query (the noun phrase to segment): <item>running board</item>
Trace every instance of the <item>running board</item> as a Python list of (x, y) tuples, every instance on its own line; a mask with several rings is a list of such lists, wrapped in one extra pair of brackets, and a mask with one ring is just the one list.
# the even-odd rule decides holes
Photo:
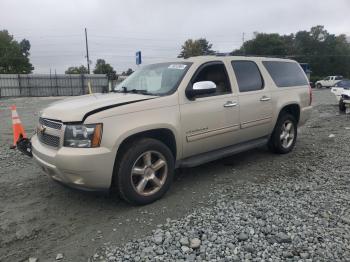
[(176, 166), (177, 168), (181, 167), (184, 168), (193, 167), (222, 158), (229, 156), (249, 150), (255, 148), (266, 145), (268, 141), (268, 137), (261, 137), (263, 138), (256, 139), (246, 142), (241, 143), (227, 147), (205, 153), (200, 154), (192, 157), (189, 157), (179, 161), (177, 161)]

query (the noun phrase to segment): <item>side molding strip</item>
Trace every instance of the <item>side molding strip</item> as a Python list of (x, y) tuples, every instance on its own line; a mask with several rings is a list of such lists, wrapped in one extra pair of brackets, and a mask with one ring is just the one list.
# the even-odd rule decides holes
[(272, 117), (266, 117), (264, 118), (263, 118), (256, 120), (245, 122), (241, 123), (241, 128), (244, 129), (242, 128), (247, 128), (263, 124), (269, 123), (272, 119)]
[(239, 130), (239, 124), (235, 125), (234, 125), (226, 127), (215, 129), (199, 133), (195, 134), (189, 135), (186, 137), (187, 141), (190, 142), (196, 141), (202, 139), (208, 138), (209, 137), (218, 135)]

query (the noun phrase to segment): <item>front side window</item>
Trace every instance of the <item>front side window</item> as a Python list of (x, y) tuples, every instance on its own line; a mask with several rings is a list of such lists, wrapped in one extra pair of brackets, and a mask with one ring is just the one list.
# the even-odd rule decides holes
[[(222, 63), (212, 63), (214, 64), (209, 64), (202, 67), (198, 72), (192, 81), (192, 84), (203, 81), (211, 81), (215, 83), (216, 85), (216, 89), (215, 93), (211, 94), (210, 95), (210, 96), (217, 95), (219, 95), (231, 93), (231, 89), (230, 84), (226, 70), (225, 65)], [(209, 96), (209, 95), (205, 95), (205, 96)]]
[(301, 67), (297, 63), (293, 62), (275, 61), (262, 61), (263, 64), (269, 73), (277, 87), (283, 87), (302, 86), (309, 85), (307, 78), (304, 72)]
[(237, 79), (239, 90), (241, 92), (246, 92), (259, 90), (263, 89), (264, 86), (262, 77), (260, 72), (257, 66), (254, 62), (250, 61), (232, 61), (231, 63)]
[(154, 95), (167, 95), (173, 93), (177, 88), (184, 76), (188, 70), (192, 63), (184, 62), (178, 63), (161, 63), (148, 65), (143, 67), (132, 74), (126, 79), (117, 86), (115, 90), (122, 92), (131, 92), (147, 94)]

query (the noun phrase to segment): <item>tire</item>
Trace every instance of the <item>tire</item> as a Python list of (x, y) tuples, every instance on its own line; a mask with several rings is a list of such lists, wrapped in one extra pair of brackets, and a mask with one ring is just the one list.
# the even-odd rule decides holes
[(343, 99), (340, 99), (339, 104), (339, 111), (342, 112), (346, 112), (346, 106), (344, 102), (343, 103)]
[(323, 86), (319, 83), (317, 83), (316, 87), (319, 89), (323, 88), (321, 87)]
[[(132, 204), (137, 205), (143, 205), (151, 203), (159, 199), (167, 192), (171, 185), (173, 180), (175, 164), (174, 156), (168, 147), (158, 140), (150, 138), (140, 138), (126, 145), (125, 150), (121, 151), (121, 156), (117, 163), (113, 180), (115, 189), (118, 191), (120, 197)], [(137, 172), (132, 172), (133, 169)]]
[[(282, 113), (279, 117), (275, 126), (273, 133), (272, 133), (268, 144), (269, 148), (272, 152), (280, 154), (284, 154), (288, 153), (293, 150), (296, 142), (297, 136), (297, 122), (294, 116), (290, 114), (286, 113)], [(281, 138), (283, 134), (283, 139)]]

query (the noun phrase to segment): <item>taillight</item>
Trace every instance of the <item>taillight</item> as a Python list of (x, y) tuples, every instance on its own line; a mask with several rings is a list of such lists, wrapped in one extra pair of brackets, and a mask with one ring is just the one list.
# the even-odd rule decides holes
[(312, 102), (312, 89), (310, 84), (309, 86), (309, 106), (311, 106)]

